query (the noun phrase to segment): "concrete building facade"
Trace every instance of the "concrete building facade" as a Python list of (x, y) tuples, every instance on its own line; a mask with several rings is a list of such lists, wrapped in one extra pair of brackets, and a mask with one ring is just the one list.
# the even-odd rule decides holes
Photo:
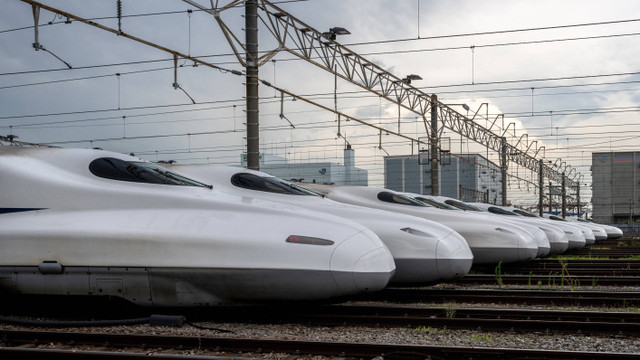
[[(344, 164), (328, 162), (306, 163), (289, 163), (286, 158), (265, 154), (260, 156), (260, 171), (286, 180), (310, 183), (345, 185), (368, 186), (368, 170), (355, 167), (355, 156), (354, 151), (349, 145), (344, 150)], [(246, 160), (243, 156), (241, 163), (242, 167), (246, 167)]]
[[(487, 201), (491, 203), (500, 203), (502, 196), (500, 167), (480, 154), (464, 154), (462, 155), (452, 155), (450, 164), (439, 166), (438, 176), (440, 187), (440, 195), (460, 199), (464, 201)], [(384, 158), (384, 170), (385, 188), (397, 191), (424, 194), (431, 194), (431, 164), (420, 165), (416, 154), (405, 156), (388, 156)]]
[(632, 224), (640, 221), (640, 152), (601, 152), (592, 154), (592, 173), (593, 193), (592, 197), (593, 209), (593, 218), (594, 222), (617, 224)]

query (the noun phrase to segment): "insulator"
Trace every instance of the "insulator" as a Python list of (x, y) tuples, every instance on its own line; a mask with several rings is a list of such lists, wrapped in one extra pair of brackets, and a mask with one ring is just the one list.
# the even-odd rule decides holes
[(118, 29), (121, 33), (121, 25), (122, 9), (122, 5), (121, 0), (117, 0), (117, 9), (118, 25)]

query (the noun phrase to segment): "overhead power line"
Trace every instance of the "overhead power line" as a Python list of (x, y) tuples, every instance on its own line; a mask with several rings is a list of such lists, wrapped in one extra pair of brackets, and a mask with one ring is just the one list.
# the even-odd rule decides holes
[(539, 27), (515, 29), (511, 29), (488, 31), (464, 33), (439, 35), (415, 38), (406, 38), (398, 39), (380, 40), (364, 42), (348, 43), (344, 46), (352, 46), (375, 45), (391, 43), (419, 41), (439, 39), (456, 38), (463, 37), (492, 35), (512, 33), (516, 33), (538, 31), (546, 30), (563, 29), (581, 27), (586, 27), (608, 25), (627, 23), (640, 22), (640, 19), (626, 19), (624, 20), (615, 20), (598, 22), (582, 23), (558, 25)]

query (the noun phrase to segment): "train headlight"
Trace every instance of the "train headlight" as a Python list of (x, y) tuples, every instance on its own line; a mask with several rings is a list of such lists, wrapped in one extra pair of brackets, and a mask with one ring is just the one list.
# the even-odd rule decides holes
[(498, 227), (498, 228), (493, 229), (500, 232), (502, 232), (510, 234), (515, 234), (514, 232), (506, 229), (501, 228)]
[(329, 246), (334, 244), (334, 241), (329, 240), (320, 238), (312, 237), (297, 235), (290, 235), (286, 240), (286, 242), (290, 243), (305, 244), (314, 245)]
[(400, 230), (410, 234), (419, 236), (428, 237), (434, 237), (434, 236), (428, 233), (424, 232), (420, 230), (415, 229), (408, 227), (400, 229)]

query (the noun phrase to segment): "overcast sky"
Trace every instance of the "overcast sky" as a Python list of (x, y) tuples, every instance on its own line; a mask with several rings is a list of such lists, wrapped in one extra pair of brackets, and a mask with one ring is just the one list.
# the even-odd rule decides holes
[[(321, 32), (335, 26), (346, 27), (352, 34), (339, 37), (337, 41), (399, 77), (416, 73), (424, 79), (412, 83), (427, 93), (436, 93), (444, 104), (468, 104), (472, 113), (479, 109), (492, 119), (503, 113), (514, 144), (526, 132), (530, 141), (537, 140), (549, 160), (563, 159), (584, 174), (584, 183), (590, 183), (591, 152), (638, 150), (640, 127), (638, 116), (640, 57), (640, 1), (527, 1), (311, 0), (281, 2), (277, 5)], [(125, 153), (132, 152), (147, 159), (238, 164), (244, 145), (244, 78), (229, 73), (206, 68), (180, 58), (177, 83), (198, 103), (193, 105), (185, 93), (172, 87), (174, 80), (173, 61), (166, 53), (76, 21), (69, 24), (44, 9), (39, 13), (39, 44), (74, 67), (70, 70), (50, 53), (34, 50), (34, 21), (31, 5), (17, 0), (5, 0), (0, 18), (0, 135), (15, 134), (23, 141), (71, 147), (99, 147)], [(230, 70), (242, 70), (212, 16), (202, 12), (186, 13), (192, 7), (179, 0), (123, 0), (122, 31), (189, 55), (196, 56)], [(283, 105), (284, 115), (297, 127), (293, 129), (280, 115), (280, 96), (272, 89), (261, 86), (261, 152), (287, 157), (292, 161), (341, 161), (344, 140), (336, 137), (335, 115), (287, 97)], [(260, 77), (301, 96), (305, 95), (333, 109), (334, 76), (283, 51), (260, 69)], [(382, 156), (411, 154), (411, 146), (397, 137), (385, 136), (380, 151), (378, 133), (367, 127), (344, 123), (343, 132), (356, 151), (356, 165), (370, 170), (370, 184), (382, 185)], [(343, 81), (337, 82), (338, 110), (396, 132), (398, 107)], [(117, 29), (116, 0), (49, 0), (42, 3)], [(425, 136), (424, 126), (413, 113), (401, 111), (401, 132), (411, 136)], [(460, 139), (459, 135), (450, 134), (452, 152), (479, 152), (497, 161), (495, 152)], [(223, 12), (221, 18), (239, 39), (244, 40), (242, 7)], [(513, 178), (513, 202), (536, 202), (537, 196)], [(260, 30), (260, 51), (268, 51), (277, 45), (263, 26)], [(535, 175), (511, 164), (510, 174), (537, 182)]]

